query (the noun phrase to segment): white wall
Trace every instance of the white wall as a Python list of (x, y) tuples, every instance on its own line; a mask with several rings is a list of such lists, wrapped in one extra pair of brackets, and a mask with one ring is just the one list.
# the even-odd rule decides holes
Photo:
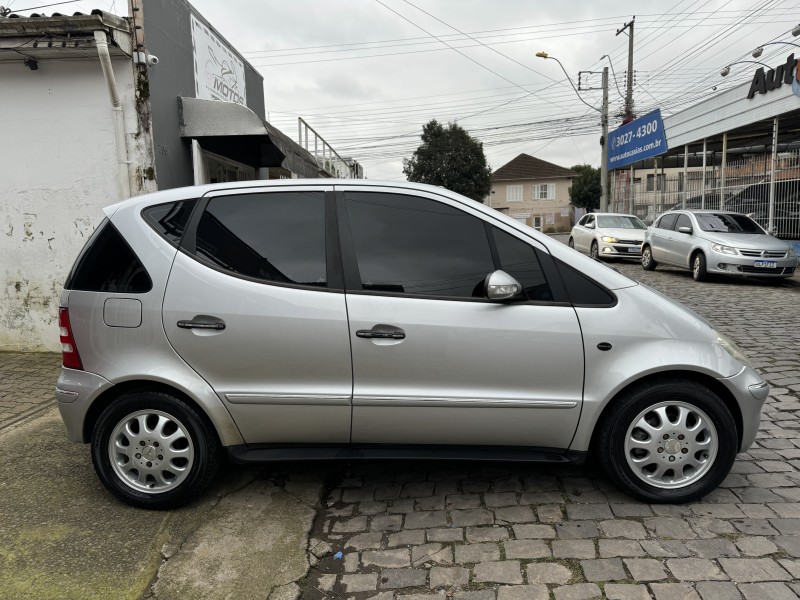
[[(90, 60), (39, 60), (39, 70), (31, 71), (19, 61), (0, 62), (0, 260), (0, 350), (60, 350), (57, 321), (59, 297), (66, 275), (85, 241), (103, 217), (101, 208), (117, 201), (116, 171), (117, 167), (112, 112), (99, 61), (96, 57)], [(128, 134), (136, 131), (133, 70), (129, 60), (114, 59), (114, 70), (124, 109)], [(128, 135), (130, 145), (139, 146)]]

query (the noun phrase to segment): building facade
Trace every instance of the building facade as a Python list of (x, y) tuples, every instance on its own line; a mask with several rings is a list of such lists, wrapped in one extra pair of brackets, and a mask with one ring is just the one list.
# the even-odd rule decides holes
[[(101, 12), (0, 17), (0, 114), (2, 182), (0, 209), (0, 306), (0, 350), (59, 350), (58, 307), (63, 282), (80, 249), (104, 216), (103, 208), (129, 196), (186, 185), (254, 179), (332, 176), (320, 159), (265, 121), (263, 78), (187, 0), (131, 0), (127, 18)], [(336, 175), (353, 177), (351, 170)]]
[(484, 203), (540, 231), (548, 233), (568, 231), (573, 224), (569, 193), (573, 178), (578, 175), (574, 171), (522, 153), (492, 173), (492, 189)]

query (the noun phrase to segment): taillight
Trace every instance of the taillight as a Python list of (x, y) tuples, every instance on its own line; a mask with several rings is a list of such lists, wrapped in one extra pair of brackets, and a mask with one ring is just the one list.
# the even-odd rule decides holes
[(59, 308), (60, 339), (62, 347), (62, 359), (64, 367), (81, 370), (83, 369), (81, 361), (71, 328), (68, 308)]

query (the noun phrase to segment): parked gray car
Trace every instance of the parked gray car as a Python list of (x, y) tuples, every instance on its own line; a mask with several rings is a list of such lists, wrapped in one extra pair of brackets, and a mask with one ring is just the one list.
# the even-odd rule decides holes
[(139, 507), (166, 508), (188, 502), (212, 479), (224, 456), (239, 462), (345, 458), (484, 458), (581, 463), (591, 451), (624, 491), (649, 502), (685, 502), (706, 495), (726, 477), (737, 454), (753, 442), (768, 386), (736, 345), (697, 315), (668, 298), (494, 210), (435, 186), (361, 181), (295, 180), (244, 182), (176, 189), (133, 198), (112, 206), (74, 264), (61, 299), (60, 320), (64, 365), (55, 394), (70, 440), (89, 443), (99, 480), (117, 497)]
[(708, 210), (675, 210), (663, 214), (648, 228), (642, 248), (642, 265), (645, 270), (654, 270), (659, 263), (691, 269), (694, 279), (698, 281), (706, 281), (709, 274), (718, 274), (775, 278), (790, 277), (794, 274), (797, 263), (796, 253), (790, 245), (770, 235), (748, 216), (732, 212)]

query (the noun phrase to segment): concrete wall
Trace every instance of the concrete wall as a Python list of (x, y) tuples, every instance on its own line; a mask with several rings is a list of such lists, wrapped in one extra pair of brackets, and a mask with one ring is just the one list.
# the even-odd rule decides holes
[[(569, 192), (572, 180), (565, 178), (550, 179), (503, 181), (493, 182), (492, 187), (494, 194), (490, 194), (489, 199), (486, 204), (512, 216), (516, 213), (531, 213), (530, 217), (525, 219), (525, 224), (534, 227), (534, 216), (541, 216), (541, 230), (545, 231), (549, 228), (553, 228), (558, 231), (568, 231), (571, 227), (569, 216), (562, 216), (562, 209), (569, 209), (570, 205)], [(546, 183), (555, 184), (555, 198), (551, 200), (533, 200), (534, 186)], [(522, 202), (507, 202), (507, 186), (522, 185)], [(546, 224), (548, 214), (553, 214), (553, 224)]]
[[(192, 13), (212, 29), (211, 25), (184, 0), (148, 0), (144, 5), (144, 38), (147, 52), (160, 58), (159, 65), (148, 69), (151, 106), (152, 110), (154, 150), (156, 159), (156, 172), (159, 189), (169, 189), (193, 184), (193, 172), (190, 140), (182, 139), (179, 134), (178, 96), (195, 97), (194, 63), (190, 17)], [(261, 118), (265, 118), (263, 77), (239, 54), (244, 63), (247, 106)], [(224, 40), (223, 36), (214, 30), (218, 37)], [(227, 44), (234, 51), (234, 46)]]
[[(112, 112), (99, 60), (39, 60), (39, 70), (31, 71), (15, 61), (0, 63), (0, 77), (4, 92), (0, 96), (0, 163), (2, 170), (0, 213), (0, 350), (60, 350), (57, 320), (59, 296), (68, 271), (87, 238), (102, 219), (102, 208), (119, 200), (115, 176), (117, 167)], [(114, 70), (126, 117), (126, 131), (134, 160), (137, 145), (131, 136), (137, 129), (134, 101), (134, 82), (130, 60), (114, 60)]]

